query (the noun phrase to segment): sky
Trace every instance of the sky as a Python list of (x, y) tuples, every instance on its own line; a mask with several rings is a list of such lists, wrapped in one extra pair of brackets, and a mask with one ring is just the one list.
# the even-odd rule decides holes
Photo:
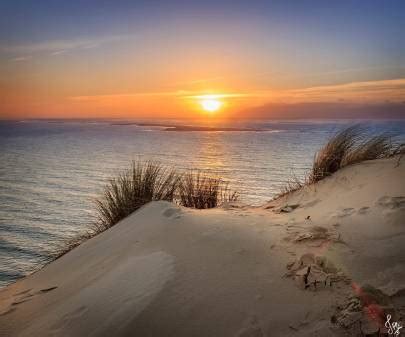
[[(196, 117), (245, 118), (289, 117), (292, 108), (296, 117), (311, 118), (311, 106), (326, 112), (325, 116), (339, 118), (339, 110), (346, 117), (357, 117), (356, 112), (373, 111), (373, 117), (387, 116), (386, 111), (395, 111), (394, 116), (405, 117), (405, 1), (397, 0), (315, 1), (236, 1), (104, 1), (71, 1), (49, 0), (37, 1), (1, 0), (0, 5), (0, 119), (40, 118), (192, 118)], [(204, 106), (214, 106), (218, 102), (216, 111), (207, 111)]]

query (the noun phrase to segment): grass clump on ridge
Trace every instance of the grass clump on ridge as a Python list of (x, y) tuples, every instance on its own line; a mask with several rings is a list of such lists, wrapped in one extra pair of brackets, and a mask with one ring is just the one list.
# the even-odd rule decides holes
[(341, 130), (334, 134), (320, 150), (316, 153), (312, 167), (308, 175), (302, 181), (296, 178), (289, 180), (279, 194), (274, 198), (277, 199), (297, 190), (306, 185), (315, 183), (331, 175), (344, 167), (368, 160), (387, 158), (391, 157), (395, 155), (400, 155), (399, 160), (405, 153), (405, 144), (394, 141), (394, 137), (388, 133), (384, 133), (371, 136), (367, 129), (358, 125), (352, 125)]
[(182, 175), (173, 170), (152, 162), (132, 162), (131, 167), (110, 180), (104, 189), (102, 196), (96, 202), (97, 219), (87, 232), (66, 240), (53, 252), (49, 256), (49, 262), (62, 256), (82, 243), (113, 226), (148, 202), (162, 200), (173, 202), (185, 207), (200, 209), (214, 208), (225, 202), (236, 201), (239, 197), (238, 193), (230, 191), (226, 182), (219, 178), (214, 178), (200, 172), (196, 173), (190, 172)]
[(394, 142), (391, 135), (386, 133), (370, 136), (366, 129), (356, 125), (345, 128), (338, 132), (330, 138), (328, 142), (319, 150), (315, 157), (312, 169), (308, 179), (308, 183), (313, 183), (321, 180), (331, 175), (340, 169), (347, 166), (364, 161), (385, 158), (398, 154), (402, 151), (403, 145)]
[(95, 226), (95, 231), (100, 232), (112, 226), (148, 202), (162, 200), (174, 202), (185, 207), (204, 209), (216, 207), (222, 203), (228, 201), (236, 201), (238, 196), (237, 192), (232, 192), (228, 189), (228, 185), (219, 178), (213, 178), (207, 175), (199, 173), (195, 174), (191, 172), (186, 174), (178, 174), (174, 169), (168, 169), (162, 165), (150, 162), (133, 162), (131, 168), (118, 175), (118, 177), (111, 179), (105, 188), (102, 197), (96, 201), (98, 220)]
[[(360, 139), (361, 133), (360, 135), (361, 129), (357, 126), (351, 126), (338, 132), (330, 138), (328, 142), (319, 150), (315, 156), (312, 168), (308, 180), (311, 183), (321, 180), (339, 170), (347, 157), (352, 151), (356, 144)], [(348, 163), (346, 160), (346, 166)]]
[(133, 162), (131, 168), (118, 175), (118, 177), (111, 179), (105, 188), (103, 195), (100, 199), (96, 200), (98, 219), (96, 225), (100, 231), (104, 230), (112, 226), (148, 202), (158, 200), (173, 201), (180, 181), (180, 177), (174, 170), (170, 170), (158, 164), (150, 162)]
[(281, 191), (277, 194), (275, 196), (273, 199), (277, 199), (296, 191), (303, 187), (305, 185), (305, 181), (302, 181), (298, 179), (298, 178), (294, 176), (293, 178), (288, 180), (280, 190)]
[(183, 174), (179, 187), (179, 204), (185, 207), (188, 207), (200, 209), (204, 209), (217, 207), (220, 203), (237, 201), (239, 196), (237, 192), (233, 192), (228, 189), (228, 184), (219, 178), (215, 178), (205, 175), (200, 172), (196, 173), (191, 171), (184, 175)]
[(131, 167), (121, 173), (117, 177), (110, 179), (105, 187), (102, 196), (95, 200), (97, 217), (96, 221), (91, 225), (88, 231), (72, 238), (66, 240), (53, 252), (49, 255), (51, 260), (57, 259), (82, 243), (111, 227), (135, 211), (148, 202), (158, 200), (174, 201), (176, 191), (177, 191), (181, 176), (177, 174), (175, 170), (169, 169), (153, 162), (132, 162)]

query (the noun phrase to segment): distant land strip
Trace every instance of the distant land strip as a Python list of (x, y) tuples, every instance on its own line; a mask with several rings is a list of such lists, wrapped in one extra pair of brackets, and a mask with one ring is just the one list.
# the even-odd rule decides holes
[(173, 125), (154, 123), (144, 123), (126, 122), (121, 123), (111, 123), (111, 125), (134, 125), (144, 127), (163, 127), (165, 131), (238, 131), (253, 132), (257, 132), (268, 131), (264, 129), (250, 128), (246, 128), (224, 127), (215, 127), (197, 126), (177, 125)]

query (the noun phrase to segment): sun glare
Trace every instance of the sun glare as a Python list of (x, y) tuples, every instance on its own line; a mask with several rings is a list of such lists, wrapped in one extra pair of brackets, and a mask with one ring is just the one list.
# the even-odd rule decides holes
[(200, 103), (203, 109), (204, 110), (208, 112), (214, 112), (218, 111), (221, 107), (222, 106), (222, 102), (216, 99), (211, 98), (201, 99)]

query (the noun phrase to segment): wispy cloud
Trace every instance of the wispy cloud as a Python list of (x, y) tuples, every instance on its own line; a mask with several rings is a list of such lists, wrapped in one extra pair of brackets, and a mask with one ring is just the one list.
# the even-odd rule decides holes
[[(334, 85), (328, 85), (311, 87), (289, 90), (264, 90), (215, 95), (216, 98), (241, 99), (260, 99), (261, 101), (288, 102), (292, 103), (297, 102), (333, 102), (337, 101), (358, 102), (366, 102), (370, 103), (377, 102), (401, 102), (405, 101), (405, 78), (398, 79), (356, 82)], [(186, 96), (190, 98), (200, 98), (205, 95), (200, 94)]]
[(354, 102), (358, 101), (373, 102), (380, 102), (385, 101), (400, 102), (404, 101), (405, 93), (405, 79), (399, 79), (372, 81), (354, 82), (345, 84), (313, 87), (301, 89), (291, 90), (284, 93), (285, 98), (294, 100), (295, 101), (340, 101), (350, 101)]
[[(87, 38), (67, 39), (51, 40), (33, 43), (0, 45), (0, 52), (3, 53), (18, 55), (30, 55), (40, 53), (47, 53), (51, 55), (58, 55), (66, 52), (75, 50), (96, 48), (104, 44), (111, 43), (128, 38), (128, 35), (114, 35), (110, 36)], [(23, 58), (18, 56), (14, 58)]]
[(210, 93), (206, 94), (201, 94), (183, 95), (184, 98), (193, 99), (204, 99), (208, 98), (215, 99), (224, 99), (243, 98), (248, 98), (253, 97), (256, 95), (253, 93), (225, 93), (215, 94)]
[(185, 91), (161, 91), (159, 92), (146, 92), (128, 93), (106, 94), (97, 95), (93, 95), (73, 96), (69, 97), (70, 100), (86, 102), (87, 101), (98, 101), (107, 100), (135, 98), (146, 97), (152, 97), (175, 96), (180, 96), (178, 97), (184, 96), (190, 94), (189, 92)]
[(203, 84), (213, 84), (223, 81), (227, 82), (232, 81), (235, 79), (270, 79), (274, 81), (293, 79), (316, 78), (327, 78), (335, 75), (364, 73), (371, 71), (396, 70), (405, 70), (405, 65), (390, 65), (384, 64), (382, 65), (378, 65), (362, 67), (358, 67), (346, 68), (328, 71), (316, 72), (308, 72), (289, 74), (282, 72), (265, 72), (247, 73), (243, 74), (237, 73), (232, 75), (211, 77), (194, 80), (171, 83), (171, 86), (191, 86)]
[(248, 99), (264, 102), (278, 102), (289, 103), (312, 102), (334, 102), (341, 101), (365, 103), (382, 102), (403, 102), (405, 95), (405, 79), (396, 79), (392, 80), (386, 80), (357, 82), (335, 85), (330, 85), (288, 90), (267, 90), (225, 93), (216, 93), (185, 91), (187, 90), (151, 92), (123, 93), (100, 95), (73, 96), (68, 99), (83, 102), (96, 102), (111, 101), (125, 99), (148, 98), (146, 97), (156, 98), (168, 96), (177, 97), (180, 99), (197, 99), (206, 98), (208, 94), (212, 98), (229, 100), (238, 99)]
[(63, 54), (67, 51), (65, 50), (60, 50), (58, 51), (52, 52), (51, 54), (52, 56), (56, 56), (62, 54)]
[(379, 65), (370, 66), (362, 67), (358, 67), (346, 68), (328, 71), (314, 72), (308, 72), (292, 74), (287, 75), (283, 73), (266, 73), (256, 74), (256, 77), (270, 77), (277, 80), (286, 79), (314, 78), (320, 78), (324, 77), (327, 78), (333, 75), (365, 73), (371, 71), (396, 70), (401, 70), (405, 69), (405, 65), (393, 65), (381, 64)]
[(195, 85), (204, 84), (213, 83), (217, 81), (229, 78), (230, 77), (220, 76), (214, 76), (216, 77), (211, 77), (199, 79), (188, 81), (183, 81), (172, 83), (171, 86), (191, 86)]
[(16, 57), (12, 59), (12, 61), (19, 62), (28, 60), (32, 58), (31, 56), (23, 56), (19, 57)]
[(218, 99), (227, 99), (249, 97), (253, 97), (258, 95), (254, 93), (200, 93), (196, 93), (191, 91), (181, 90), (176, 91), (170, 91), (148, 92), (126, 93), (95, 95), (75, 96), (69, 97), (70, 100), (79, 101), (94, 101), (128, 99), (132, 98), (151, 97), (164, 97), (166, 96), (177, 97), (181, 99), (200, 99), (208, 97)]

